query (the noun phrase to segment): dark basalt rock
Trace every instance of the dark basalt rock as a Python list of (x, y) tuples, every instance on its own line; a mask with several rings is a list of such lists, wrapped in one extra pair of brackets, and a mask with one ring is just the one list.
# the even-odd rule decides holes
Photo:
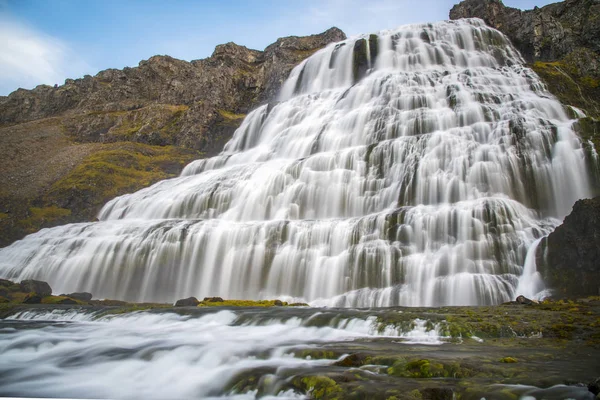
[(355, 42), (353, 52), (353, 82), (355, 83), (362, 79), (366, 75), (368, 68), (367, 41), (364, 39), (360, 39)]
[(189, 297), (189, 298), (177, 300), (175, 304), (175, 307), (182, 307), (191, 306), (195, 307), (200, 303), (197, 298), (193, 297)]
[(48, 296), (52, 294), (52, 290), (50, 286), (47, 282), (35, 280), (24, 280), (20, 282), (20, 288), (22, 292), (27, 292), (34, 293), (42, 297)]
[(577, 201), (573, 207), (572, 211), (564, 220), (563, 224), (559, 226), (546, 238), (541, 242), (536, 254), (537, 265), (543, 276), (546, 283), (555, 291), (555, 295), (577, 297), (600, 295), (600, 196), (592, 199), (585, 199)]
[(205, 302), (224, 302), (224, 299), (220, 297), (206, 297), (202, 300)]
[(42, 298), (40, 295), (33, 293), (26, 296), (23, 301), (24, 304), (40, 304), (42, 300)]
[(62, 294), (59, 296), (65, 296), (74, 299), (87, 302), (92, 300), (92, 294), (88, 292), (73, 292), (75, 293), (66, 294)]
[(516, 298), (516, 302), (517, 304), (530, 305), (537, 303), (533, 301), (534, 300), (529, 299), (522, 295), (520, 295)]

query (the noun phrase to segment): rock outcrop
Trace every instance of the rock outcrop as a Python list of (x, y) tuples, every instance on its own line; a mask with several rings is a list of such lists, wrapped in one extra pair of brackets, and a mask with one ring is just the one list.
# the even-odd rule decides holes
[(531, 66), (546, 82), (549, 90), (564, 103), (584, 109), (589, 116), (600, 117), (600, 39), (600, 0), (568, 0), (525, 11), (504, 6), (501, 0), (465, 0), (453, 7), (450, 12), (450, 19), (468, 18), (475, 17), (483, 19), (487, 24), (501, 31), (510, 38), (512, 42)]
[(563, 224), (540, 243), (537, 252), (537, 265), (543, 276), (546, 283), (555, 291), (555, 295), (573, 297), (600, 295), (600, 196), (592, 199), (584, 199), (576, 202), (571, 213), (564, 220)]
[(272, 100), (294, 66), (327, 44), (345, 39), (344, 33), (335, 27), (319, 35), (280, 38), (263, 51), (252, 50), (232, 43), (218, 45), (210, 58), (188, 62), (165, 56), (156, 56), (141, 62), (136, 68), (110, 69), (79, 79), (67, 79), (64, 85), (56, 87), (41, 85), (32, 90), (20, 89), (0, 99), (0, 192), (0, 247), (42, 228), (67, 223), (93, 220), (102, 205), (113, 197), (134, 191), (160, 180), (177, 175), (185, 165), (193, 159), (218, 153), (241, 122), (246, 113), (258, 105)]

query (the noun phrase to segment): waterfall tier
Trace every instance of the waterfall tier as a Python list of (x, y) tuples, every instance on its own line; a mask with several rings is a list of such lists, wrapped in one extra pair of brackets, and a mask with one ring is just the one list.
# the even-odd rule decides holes
[(527, 68), (506, 37), (477, 19), (400, 27), (395, 30), (348, 39), (317, 52), (294, 69), (282, 89), (279, 101), (265, 105), (250, 113), (219, 156), (190, 163), (180, 176), (110, 201), (99, 214), (100, 222), (68, 225), (40, 231), (0, 251), (0, 276), (12, 279), (36, 278), (49, 281), (58, 292), (89, 291), (97, 296), (138, 301), (170, 301), (191, 295), (231, 298), (278, 298), (331, 306), (454, 305), (496, 304), (514, 298), (516, 289), (535, 291), (543, 288), (530, 259), (523, 279), (528, 250), (538, 239), (552, 231), (577, 199), (588, 196), (590, 191), (584, 151), (561, 104), (549, 94), (534, 72)]

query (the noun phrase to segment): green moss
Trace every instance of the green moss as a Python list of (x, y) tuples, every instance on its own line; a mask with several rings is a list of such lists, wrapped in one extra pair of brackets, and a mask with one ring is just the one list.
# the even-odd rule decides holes
[(76, 208), (87, 210), (91, 215), (95, 215), (99, 208), (109, 200), (119, 195), (135, 191), (163, 179), (176, 175), (186, 163), (197, 157), (198, 153), (194, 151), (167, 146), (163, 147), (146, 145), (138, 143), (122, 143), (118, 144), (105, 145), (102, 150), (87, 157), (69, 173), (61, 179), (53, 184), (45, 198), (45, 203), (55, 203), (70, 209)]
[(9, 215), (5, 213), (0, 212), (0, 220), (6, 219), (9, 218)]
[(341, 398), (342, 390), (334, 380), (326, 376), (308, 376), (300, 378), (300, 387), (312, 396), (310, 398), (319, 399), (336, 399)]
[(49, 296), (43, 297), (41, 303), (44, 304), (63, 304), (63, 302), (68, 301), (70, 300), (75, 302), (76, 304), (83, 305), (87, 303), (74, 299), (72, 299), (66, 296), (54, 296), (53, 295)]
[(34, 232), (38, 230), (42, 227), (56, 223), (71, 215), (71, 211), (67, 209), (57, 207), (53, 205), (46, 207), (29, 207), (29, 217), (18, 222), (20, 226), (28, 232)]
[(589, 52), (585, 49), (577, 49), (569, 55), (561, 60), (553, 62), (535, 62), (531, 67), (542, 79), (546, 84), (548, 90), (558, 98), (563, 104), (572, 105), (582, 109), (590, 116), (600, 116), (600, 81), (597, 76), (592, 76), (581, 73), (580, 66), (583, 59), (590, 58), (597, 58), (598, 56)]
[(219, 111), (218, 109), (219, 114), (224, 118), (230, 120), (240, 120), (245, 118), (246, 116), (246, 114), (238, 114), (225, 110), (220, 109)]
[(519, 361), (515, 358), (511, 357), (504, 357), (500, 359), (499, 362), (504, 363), (516, 363)]

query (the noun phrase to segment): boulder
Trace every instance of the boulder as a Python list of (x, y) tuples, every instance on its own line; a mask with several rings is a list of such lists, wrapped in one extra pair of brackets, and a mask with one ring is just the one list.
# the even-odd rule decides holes
[(181, 299), (176, 301), (175, 306), (176, 307), (183, 307), (190, 306), (195, 307), (200, 303), (197, 298), (193, 297), (188, 297), (190, 298)]
[(39, 295), (34, 293), (31, 293), (26, 296), (23, 301), (24, 304), (40, 304), (42, 299), (43, 298)]
[(516, 303), (520, 304), (527, 305), (537, 304), (539, 302), (529, 299), (522, 295), (519, 295), (516, 299)]
[(24, 280), (20, 282), (20, 288), (22, 292), (34, 293), (42, 297), (48, 296), (52, 294), (52, 290), (50, 286), (47, 282), (35, 280)]
[(73, 292), (75, 293), (66, 294), (62, 294), (59, 296), (63, 296), (78, 300), (87, 302), (92, 300), (92, 294), (88, 292)]
[(224, 299), (220, 297), (206, 297), (202, 300), (205, 302), (224, 302)]
[(597, 396), (600, 395), (600, 377), (591, 382), (587, 385), (589, 391), (593, 393), (593, 394)]
[(536, 252), (536, 263), (547, 285), (554, 290), (556, 297), (575, 297), (596, 296), (600, 294), (600, 196), (592, 199), (578, 200), (573, 207), (572, 211), (556, 229), (547, 237), (542, 240)]

